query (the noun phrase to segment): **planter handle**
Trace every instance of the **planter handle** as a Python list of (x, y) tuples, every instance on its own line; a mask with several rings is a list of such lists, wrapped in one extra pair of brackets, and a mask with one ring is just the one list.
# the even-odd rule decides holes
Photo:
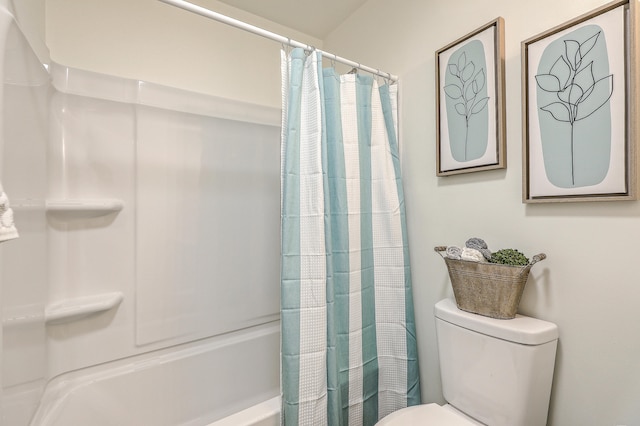
[(545, 253), (539, 253), (541, 254), (534, 255), (531, 260), (530, 263), (530, 265), (534, 265), (534, 264), (543, 260), (547, 257)]
[(434, 246), (434, 251), (439, 254), (444, 258), (445, 257), (443, 253), (444, 252), (446, 252), (447, 246), (436, 246), (435, 248)]

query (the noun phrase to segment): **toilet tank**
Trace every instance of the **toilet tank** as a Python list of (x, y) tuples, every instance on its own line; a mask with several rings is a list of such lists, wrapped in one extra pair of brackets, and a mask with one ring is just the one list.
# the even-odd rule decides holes
[(446, 298), (435, 305), (436, 326), (443, 392), (446, 401), (461, 412), (485, 424), (492, 426), (546, 426), (558, 336), (557, 325), (546, 321), (519, 315), (515, 319), (503, 320), (490, 318), (462, 311), (457, 308), (454, 301)]

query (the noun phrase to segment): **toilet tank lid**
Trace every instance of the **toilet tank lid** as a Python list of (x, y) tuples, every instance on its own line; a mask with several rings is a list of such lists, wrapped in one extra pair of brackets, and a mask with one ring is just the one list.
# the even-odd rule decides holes
[(556, 324), (542, 320), (521, 315), (517, 315), (512, 319), (495, 319), (463, 311), (457, 308), (455, 301), (448, 299), (443, 299), (435, 305), (435, 316), (440, 319), (467, 329), (494, 337), (513, 342), (528, 345), (540, 345), (557, 339), (559, 335), (558, 328)]

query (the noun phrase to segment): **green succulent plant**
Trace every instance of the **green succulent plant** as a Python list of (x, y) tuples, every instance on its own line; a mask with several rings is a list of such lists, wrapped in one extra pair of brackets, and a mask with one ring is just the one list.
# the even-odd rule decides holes
[(522, 253), (515, 249), (502, 249), (492, 254), (490, 261), (492, 263), (509, 265), (520, 266), (524, 266), (529, 264), (529, 259)]

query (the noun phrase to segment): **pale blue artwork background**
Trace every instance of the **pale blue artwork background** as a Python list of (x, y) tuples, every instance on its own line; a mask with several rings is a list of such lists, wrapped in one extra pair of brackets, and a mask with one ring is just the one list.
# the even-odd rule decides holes
[[(590, 116), (574, 123), (574, 158), (573, 183), (571, 169), (571, 127), (569, 123), (558, 121), (549, 113), (539, 109), (545, 106), (558, 101), (557, 94), (544, 91), (537, 85), (536, 87), (538, 114), (545, 171), (547, 178), (553, 185), (563, 188), (574, 188), (600, 184), (608, 174), (611, 154), (611, 108), (608, 102)], [(547, 74), (557, 59), (565, 53), (565, 40), (576, 40), (581, 43), (598, 32), (602, 31), (595, 46), (585, 58), (585, 65), (593, 60), (593, 74), (596, 80), (609, 75), (609, 62), (605, 34), (599, 25), (588, 25), (571, 32), (548, 45), (544, 50), (538, 65), (537, 74)], [(614, 90), (624, 90), (620, 87), (616, 88), (614, 83)]]
[[(447, 121), (451, 153), (454, 159), (459, 162), (466, 162), (480, 158), (485, 154), (488, 144), (488, 110), (491, 106), (491, 101), (479, 112), (470, 118), (467, 145), (467, 152), (465, 160), (465, 144), (466, 126), (465, 117), (457, 113), (455, 105), (461, 101), (445, 96), (446, 101)], [(466, 53), (466, 64), (473, 62), (475, 70), (473, 75), (481, 69), (484, 69), (485, 81), (484, 87), (477, 93), (477, 99), (487, 97), (486, 66), (485, 52), (483, 44), (478, 40), (474, 40), (456, 50), (450, 57), (445, 72), (444, 86), (454, 84), (460, 85), (460, 80), (449, 72), (449, 66), (453, 64), (457, 65), (462, 54)]]

